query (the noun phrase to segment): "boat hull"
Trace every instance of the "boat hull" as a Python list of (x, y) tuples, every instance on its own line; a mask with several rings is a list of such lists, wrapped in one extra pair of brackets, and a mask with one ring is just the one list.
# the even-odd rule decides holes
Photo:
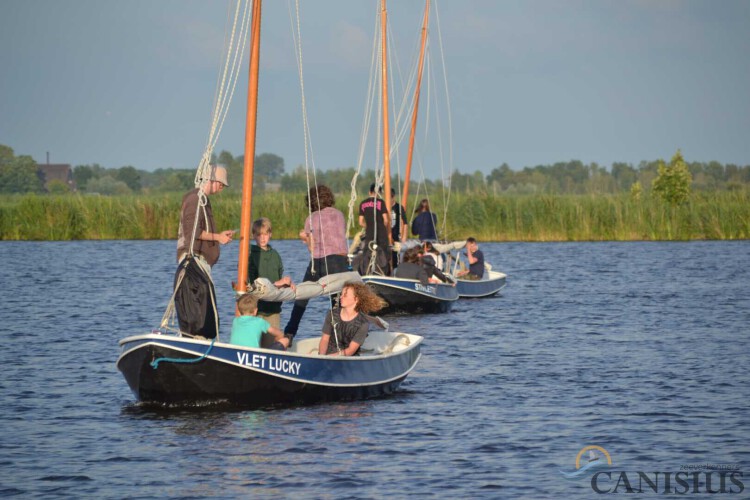
[(477, 280), (465, 280), (457, 279), (456, 287), (460, 298), (475, 298), (488, 297), (494, 295), (504, 287), (506, 286), (506, 280), (507, 276), (503, 273), (495, 271), (488, 271), (488, 275), (487, 279)]
[[(285, 351), (245, 348), (235, 345), (188, 339), (171, 335), (149, 334), (123, 339), (120, 343), (122, 352), (117, 364), (135, 397), (141, 402), (163, 405), (195, 405), (219, 403), (253, 407), (362, 399), (384, 396), (395, 391), (414, 367), (420, 356), (421, 337), (405, 334), (411, 344), (397, 352), (385, 355), (366, 355), (354, 357), (331, 357)], [(397, 334), (377, 333), (388, 337), (378, 337), (377, 342), (384, 346)], [(309, 339), (300, 343), (303, 349), (317, 348), (316, 339)], [(156, 368), (151, 363), (158, 360)]]
[(363, 276), (363, 281), (388, 303), (388, 307), (382, 310), (377, 314), (386, 314), (402, 312), (409, 313), (444, 313), (449, 312), (453, 304), (458, 298), (458, 293), (456, 287), (448, 284), (433, 284), (423, 285), (417, 280), (372, 275), (374, 276)]

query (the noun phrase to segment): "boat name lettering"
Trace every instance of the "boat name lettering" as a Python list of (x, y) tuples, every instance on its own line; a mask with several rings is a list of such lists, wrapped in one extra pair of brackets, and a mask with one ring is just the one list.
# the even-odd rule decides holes
[[(259, 354), (252, 354), (245, 352), (238, 352), (237, 355), (239, 363), (245, 366), (249, 366), (255, 368), (266, 369), (277, 372), (285, 373), (289, 373), (293, 375), (299, 375), (302, 362), (296, 362), (281, 358), (271, 357)], [(268, 358), (268, 363), (266, 366), (266, 361)]]
[(256, 368), (265, 368), (265, 361), (267, 356), (259, 354), (252, 354), (245, 352), (238, 352), (237, 355), (239, 363), (246, 366), (250, 366)]
[(426, 286), (418, 283), (416, 284), (415, 285), (415, 290), (429, 293), (434, 294), (436, 293), (436, 288), (433, 286)]

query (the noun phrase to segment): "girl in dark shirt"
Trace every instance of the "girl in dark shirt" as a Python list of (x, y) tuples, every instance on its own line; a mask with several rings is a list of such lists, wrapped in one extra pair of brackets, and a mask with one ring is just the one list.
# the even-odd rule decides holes
[(369, 322), (365, 314), (382, 309), (388, 304), (368, 288), (364, 283), (356, 282), (349, 282), (343, 287), (339, 301), (339, 307), (333, 308), (326, 314), (319, 346), (319, 354), (349, 356), (358, 355), (360, 348), (367, 336)]

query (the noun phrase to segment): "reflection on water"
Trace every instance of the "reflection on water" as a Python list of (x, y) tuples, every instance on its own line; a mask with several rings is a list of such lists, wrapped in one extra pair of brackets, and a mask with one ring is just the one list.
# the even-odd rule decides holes
[[(586, 480), (566, 480), (559, 471), (574, 471), (576, 453), (587, 445), (598, 444), (610, 452), (615, 463), (646, 470), (663, 470), (685, 463), (748, 463), (745, 431), (750, 425), (750, 382), (747, 372), (750, 337), (750, 242), (514, 244), (481, 244), (487, 260), (509, 275), (508, 286), (495, 298), (459, 301), (450, 314), (389, 317), (391, 329), (423, 334), (422, 359), (395, 396), (369, 401), (249, 410), (224, 406), (169, 409), (138, 405), (115, 367), (119, 338), (149, 330), (159, 323), (171, 291), (174, 242), (100, 242), (32, 243), (1, 242), (6, 264), (0, 298), (4, 308), (4, 349), (0, 349), (2, 405), (0, 494), (24, 497), (220, 497), (278, 496), (383, 498), (390, 496), (571, 498), (591, 494)], [(215, 270), (223, 335), (227, 335), (233, 312), (230, 283), (234, 278), (237, 246), (229, 246)], [(274, 242), (293, 278), (300, 280), (307, 260), (297, 241)], [(301, 335), (318, 335), (328, 302), (313, 300), (302, 322)]]

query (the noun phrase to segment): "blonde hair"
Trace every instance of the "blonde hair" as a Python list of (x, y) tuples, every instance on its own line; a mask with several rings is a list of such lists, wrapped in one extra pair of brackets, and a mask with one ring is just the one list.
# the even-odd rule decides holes
[(254, 238), (261, 234), (262, 231), (265, 231), (270, 234), (272, 233), (272, 225), (270, 219), (266, 217), (261, 217), (253, 222), (252, 227), (252, 234)]
[(258, 299), (256, 296), (248, 294), (243, 294), (238, 298), (237, 303), (239, 312), (243, 315), (251, 315), (257, 310), (258, 304)]
[(342, 289), (342, 294), (344, 289), (349, 288), (352, 290), (357, 301), (355, 308), (356, 312), (361, 312), (366, 314), (372, 312), (377, 311), (387, 306), (387, 302), (373, 292), (365, 283), (359, 282), (347, 282)]

